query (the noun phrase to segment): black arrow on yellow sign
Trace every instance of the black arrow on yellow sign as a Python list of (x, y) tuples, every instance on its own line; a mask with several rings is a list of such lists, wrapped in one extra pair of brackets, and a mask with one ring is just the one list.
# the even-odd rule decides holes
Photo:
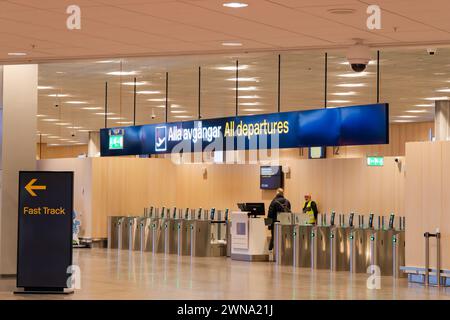
[(46, 186), (42, 185), (34, 185), (34, 183), (38, 180), (36, 179), (32, 179), (25, 187), (25, 188), (31, 196), (35, 197), (38, 195), (33, 191), (36, 190), (46, 190)]

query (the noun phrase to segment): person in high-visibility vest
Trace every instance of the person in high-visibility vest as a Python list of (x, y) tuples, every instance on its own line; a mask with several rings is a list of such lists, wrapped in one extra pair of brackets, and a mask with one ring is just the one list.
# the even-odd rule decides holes
[(303, 213), (307, 214), (308, 216), (308, 223), (311, 224), (316, 224), (318, 212), (317, 206), (316, 202), (311, 200), (311, 196), (312, 195), (308, 194), (304, 196), (305, 201), (303, 207)]

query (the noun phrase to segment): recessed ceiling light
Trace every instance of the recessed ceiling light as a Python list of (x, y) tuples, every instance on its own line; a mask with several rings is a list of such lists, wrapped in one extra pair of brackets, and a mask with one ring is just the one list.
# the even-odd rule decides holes
[(53, 144), (48, 144), (48, 146), (60, 146), (60, 144), (52, 143)]
[(107, 119), (111, 120), (121, 120), (124, 118), (120, 117), (111, 117)]
[(106, 115), (110, 116), (111, 115), (115, 115), (115, 113), (106, 113), (102, 112), (104, 113), (95, 113), (95, 115), (100, 115), (105, 116)]
[(69, 95), (67, 94), (50, 94), (47, 96), (52, 97), (61, 97), (59, 98), (65, 97), (69, 97)]
[(223, 46), (238, 47), (243, 45), (242, 43), (238, 42), (223, 42), (222, 45)]
[(42, 121), (49, 122), (56, 122), (60, 120), (56, 119), (42, 119)]
[(46, 115), (41, 114), (37, 114), (36, 117), (46, 117)]
[(71, 124), (69, 123), (55, 123), (55, 125), (62, 126), (66, 126)]
[(340, 77), (351, 78), (367, 77), (370, 73), (368, 72), (354, 72), (352, 73), (339, 74), (338, 76)]
[(137, 94), (142, 94), (146, 95), (151, 94), (159, 94), (162, 92), (158, 91), (137, 91)]
[(26, 56), (27, 54), (28, 53), (20, 52), (11, 52), (7, 54), (9, 55), (7, 56)]
[(434, 107), (434, 104), (417, 104), (414, 106), (419, 107)]
[(58, 139), (61, 137), (57, 136), (50, 136), (47, 138), (54, 139)]
[(446, 93), (450, 92), (450, 89), (449, 88), (445, 88), (443, 89), (439, 89), (435, 91), (438, 92)]
[(342, 15), (352, 14), (356, 12), (356, 10), (351, 8), (332, 8), (334, 9), (330, 9), (327, 11), (331, 14)]
[(116, 63), (120, 62), (121, 61), (113, 60), (104, 60), (100, 61), (96, 61), (95, 63), (101, 64)]
[[(141, 86), (149, 84), (147, 83), (149, 82), (142, 81), (140, 82), (136, 82), (136, 87), (137, 86)], [(134, 82), (124, 82), (121, 84), (128, 86), (134, 86), (135, 84)]]
[(80, 130), (77, 131), (81, 132), (89, 132), (92, 130), (87, 129), (84, 129)]
[(240, 82), (259, 82), (259, 79), (254, 77), (240, 77), (238, 78), (231, 78), (227, 79), (227, 81), (231, 81), (236, 82), (237, 79)]
[[(219, 67), (215, 68), (218, 70), (227, 71), (236, 71), (236, 66), (221, 66), (223, 67)], [(249, 68), (249, 66), (247, 65), (239, 65), (237, 69), (238, 70), (245, 70)]]
[(55, 88), (51, 86), (38, 86), (38, 90), (50, 90)]
[(248, 7), (248, 4), (247, 3), (237, 2), (227, 2), (223, 4), (224, 7), (233, 8), (243, 8)]
[(398, 123), (410, 123), (414, 121), (409, 120), (394, 120), (391, 122)]
[(134, 71), (115, 71), (107, 73), (107, 75), (120, 76), (125, 76), (134, 75), (138, 72)]
[(353, 88), (360, 87), (364, 87), (367, 85), (363, 83), (344, 83), (343, 84), (339, 84), (335, 85), (338, 87)]
[(351, 92), (341, 92), (331, 93), (331, 95), (340, 96), (350, 96), (357, 95), (357, 93), (353, 91), (349, 91)]
[(414, 118), (418, 118), (418, 116), (410, 115), (400, 115), (396, 117), (399, 118), (412, 118), (410, 119)]
[(175, 114), (186, 113), (188, 112), (185, 110), (171, 110), (171, 113)]
[(327, 102), (331, 103), (335, 103), (339, 104), (344, 103), (349, 103), (352, 101), (346, 100), (330, 100)]
[(86, 104), (89, 102), (83, 101), (67, 101), (63, 103), (69, 104), (73, 104), (78, 105), (82, 104)]

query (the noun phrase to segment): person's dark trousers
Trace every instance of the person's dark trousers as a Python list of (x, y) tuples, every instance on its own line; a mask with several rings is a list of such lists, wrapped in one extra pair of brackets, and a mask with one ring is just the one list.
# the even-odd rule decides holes
[(269, 250), (270, 252), (273, 248), (274, 244), (274, 230), (275, 226), (273, 223), (271, 226), (271, 239), (269, 245)]

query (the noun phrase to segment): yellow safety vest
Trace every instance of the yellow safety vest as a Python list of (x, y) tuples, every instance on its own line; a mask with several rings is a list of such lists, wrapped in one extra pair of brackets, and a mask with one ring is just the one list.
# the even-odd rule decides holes
[(310, 224), (314, 224), (316, 223), (316, 219), (315, 218), (314, 213), (311, 207), (312, 199), (311, 201), (305, 202), (303, 207), (304, 209), (306, 205), (307, 211), (305, 213), (307, 214), (309, 218), (308, 223)]

